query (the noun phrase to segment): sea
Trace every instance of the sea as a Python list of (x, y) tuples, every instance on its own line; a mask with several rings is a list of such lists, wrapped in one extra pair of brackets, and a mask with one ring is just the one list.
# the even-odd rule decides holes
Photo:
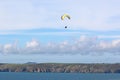
[(120, 80), (120, 74), (118, 73), (31, 73), (25, 72), (27, 73), (21, 72), (0, 72), (0, 80)]

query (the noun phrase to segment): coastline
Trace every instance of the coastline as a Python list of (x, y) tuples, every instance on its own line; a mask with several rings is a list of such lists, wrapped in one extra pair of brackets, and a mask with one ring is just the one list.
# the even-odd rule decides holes
[(15, 64), (1, 63), (0, 66), (0, 72), (33, 72), (48, 73), (120, 73), (120, 63), (113, 64), (97, 63), (91, 64), (75, 63), (71, 64), (73, 63), (31, 63), (19, 64)]

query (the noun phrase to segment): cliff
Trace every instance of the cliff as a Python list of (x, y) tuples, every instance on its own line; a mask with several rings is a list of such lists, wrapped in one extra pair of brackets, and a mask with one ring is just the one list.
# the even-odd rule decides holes
[(40, 64), (0, 64), (0, 72), (51, 72), (66, 73), (120, 73), (120, 64), (68, 64), (52, 63), (42, 63)]

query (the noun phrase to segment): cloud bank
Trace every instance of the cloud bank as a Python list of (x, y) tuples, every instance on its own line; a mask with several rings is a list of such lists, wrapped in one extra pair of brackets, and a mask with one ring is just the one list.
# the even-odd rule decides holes
[(80, 37), (80, 38), (73, 41), (66, 41), (54, 43), (54, 42), (42, 43), (34, 39), (30, 41), (26, 42), (25, 46), (23, 47), (19, 47), (19, 46), (18, 42), (15, 42), (11, 44), (8, 44), (0, 45), (0, 53), (3, 54), (50, 54), (52, 55), (57, 54), (55, 55), (59, 54), (62, 55), (66, 54), (70, 55), (73, 54), (90, 55), (103, 55), (107, 53), (115, 55), (119, 55), (120, 53), (120, 39), (110, 40), (109, 41), (99, 40), (98, 37), (92, 37), (84, 36), (84, 35)]

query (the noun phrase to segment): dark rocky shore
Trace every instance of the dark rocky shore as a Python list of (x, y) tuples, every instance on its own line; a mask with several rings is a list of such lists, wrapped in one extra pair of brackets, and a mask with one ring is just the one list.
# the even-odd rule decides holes
[(64, 64), (60, 63), (48, 63), (32, 64), (2, 64), (1, 62), (0, 67), (0, 72), (51, 72), (66, 73), (120, 73), (120, 64), (68, 64), (62, 63)]

